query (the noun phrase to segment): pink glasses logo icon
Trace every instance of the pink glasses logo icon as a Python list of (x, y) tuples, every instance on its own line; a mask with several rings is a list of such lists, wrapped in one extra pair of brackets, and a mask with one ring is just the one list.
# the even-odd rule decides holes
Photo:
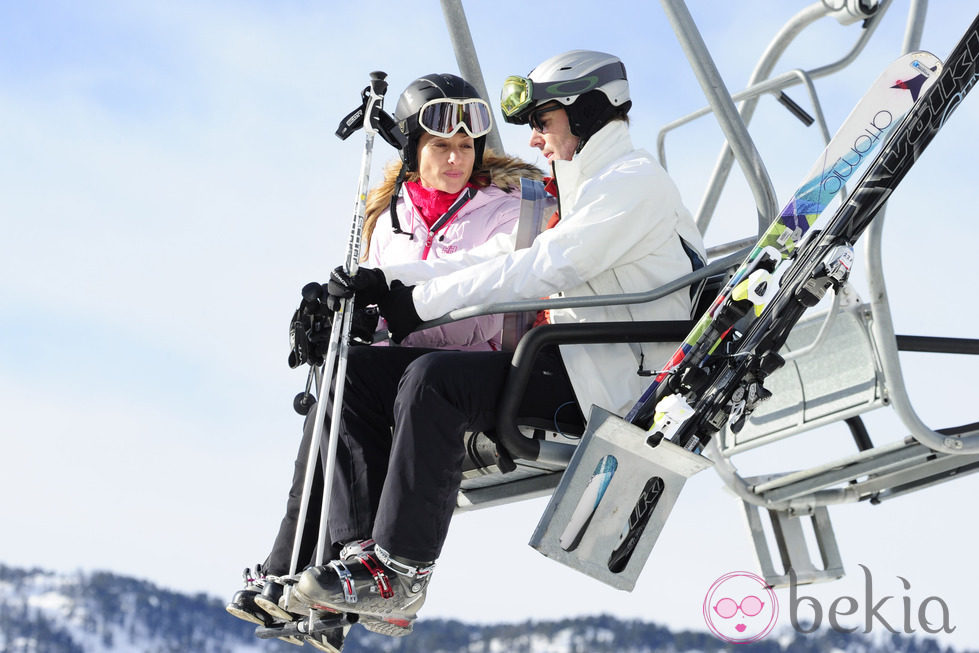
[(721, 617), (725, 619), (729, 619), (734, 617), (739, 609), (746, 617), (753, 617), (759, 614), (762, 610), (764, 606), (764, 602), (756, 596), (750, 595), (743, 598), (740, 604), (732, 599), (727, 597), (720, 599), (714, 607), (714, 611)]
[(706, 623), (715, 636), (732, 643), (746, 643), (758, 641), (769, 633), (774, 627), (778, 614), (778, 602), (773, 590), (758, 576), (749, 572), (738, 571), (727, 574), (716, 580), (706, 595), (703, 606), (703, 611)]

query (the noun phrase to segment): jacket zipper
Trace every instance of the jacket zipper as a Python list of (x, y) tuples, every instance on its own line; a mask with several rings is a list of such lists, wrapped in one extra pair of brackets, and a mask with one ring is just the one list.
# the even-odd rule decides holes
[(422, 260), (427, 260), (427, 258), (434, 240), (436, 233), (443, 228), (448, 226), (457, 215), (462, 208), (474, 197), (477, 191), (471, 187), (467, 187), (464, 191), (441, 217), (429, 228), (422, 255)]

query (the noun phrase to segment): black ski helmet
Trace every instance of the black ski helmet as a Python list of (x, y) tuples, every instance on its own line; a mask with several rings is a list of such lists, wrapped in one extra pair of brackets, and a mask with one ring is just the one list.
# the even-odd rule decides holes
[(512, 76), (505, 81), (501, 97), (501, 107), (505, 120), (512, 124), (528, 124), (535, 110), (542, 105), (555, 101), (563, 105), (568, 116), (571, 133), (579, 137), (579, 151), (590, 137), (613, 119), (625, 116), (631, 107), (629, 88), (624, 64), (615, 55), (589, 50), (573, 50), (547, 59), (532, 70), (526, 77)]
[[(429, 101), (440, 98), (457, 99), (482, 99), (478, 92), (470, 83), (458, 76), (446, 73), (425, 75), (411, 82), (399, 97), (394, 116), (400, 130), (407, 140), (405, 147), (401, 149), (400, 155), (407, 173), (417, 171), (417, 148), (420, 137), (424, 130), (418, 120), (418, 115), (423, 106)], [(481, 136), (474, 139), (475, 158), (474, 171), (481, 167), (486, 137)]]

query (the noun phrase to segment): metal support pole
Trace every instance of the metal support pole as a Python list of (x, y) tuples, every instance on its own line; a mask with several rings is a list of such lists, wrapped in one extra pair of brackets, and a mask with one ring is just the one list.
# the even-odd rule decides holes
[(924, 24), (924, 20), (927, 14), (928, 0), (911, 0), (906, 29), (904, 42), (902, 46), (902, 53), (906, 53), (918, 50), (920, 47)]
[(665, 12), (689, 61), (710, 105), (716, 116), (734, 155), (741, 167), (752, 191), (759, 214), (759, 234), (763, 231), (778, 212), (777, 202), (770, 178), (758, 152), (704, 42), (683, 0), (661, 0)]
[[(488, 95), (466, 17), (460, 0), (441, 0), (441, 5), (461, 76), (472, 84), (480, 94), (484, 98), (493, 106), (497, 105)], [(504, 153), (498, 127), (498, 120), (494, 120), (491, 132), (487, 136), (487, 146), (500, 154)]]

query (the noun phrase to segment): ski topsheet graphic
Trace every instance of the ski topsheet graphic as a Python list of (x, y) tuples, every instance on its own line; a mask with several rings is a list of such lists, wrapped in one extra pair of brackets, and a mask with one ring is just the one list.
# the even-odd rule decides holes
[(609, 570), (615, 573), (619, 573), (626, 567), (651, 516), (665, 488), (665, 483), (661, 477), (657, 476), (649, 479), (645, 484), (633, 509), (630, 513), (627, 521), (619, 537), (619, 544), (612, 552), (607, 563)]
[(706, 380), (701, 373), (703, 366), (725, 339), (735, 323), (748, 315), (748, 319), (759, 315), (776, 287), (772, 279), (775, 268), (792, 255), (813, 224), (834, 199), (876, 153), (892, 131), (918, 102), (939, 76), (943, 64), (929, 52), (913, 52), (901, 57), (887, 67), (852, 111), (805, 177), (805, 181), (783, 208), (751, 252), (626, 417), (628, 421), (647, 429), (656, 421), (658, 401), (676, 392), (682, 386), (695, 387)]
[(711, 465), (710, 460), (664, 440), (656, 446), (647, 446), (645, 431), (594, 405), (588, 416), (588, 426), (545, 510), (530, 541), (531, 546), (546, 556), (616, 588), (628, 591), (632, 589), (687, 478)]
[[(766, 377), (784, 363), (778, 353), (789, 333), (807, 308), (815, 305), (830, 288), (837, 289), (846, 280), (853, 257), (853, 245), (954, 110), (979, 79), (976, 66), (979, 59), (979, 15), (943, 64), (921, 80), (914, 75), (894, 85), (896, 90), (918, 98), (904, 119), (890, 129), (891, 135), (870, 162), (842, 204), (823, 229), (812, 232), (791, 254), (771, 244), (772, 233), (787, 226), (782, 217), (771, 227), (716, 303), (716, 310), (704, 317), (714, 319), (707, 329), (687, 339), (670, 376), (663, 376), (654, 391), (646, 393), (632, 412), (633, 423), (656, 432), (656, 420), (670, 421), (656, 414), (659, 400), (672, 394), (681, 394), (691, 408), (673, 437), (674, 442), (695, 451), (728, 423), (735, 432), (757, 404), (769, 394), (762, 385)], [(781, 267), (777, 283), (767, 283), (762, 303), (748, 299), (741, 286), (751, 277), (742, 273), (744, 269), (774, 271), (754, 264), (767, 255), (775, 257), (773, 263)], [(914, 54), (920, 70), (925, 61), (921, 53)], [(708, 357), (723, 344), (723, 356)], [(850, 129), (849, 120), (841, 134)]]
[(611, 481), (617, 467), (617, 459), (612, 455), (606, 455), (600, 459), (566, 527), (559, 539), (560, 546), (567, 551), (573, 551), (579, 544), (582, 536), (590, 523)]

